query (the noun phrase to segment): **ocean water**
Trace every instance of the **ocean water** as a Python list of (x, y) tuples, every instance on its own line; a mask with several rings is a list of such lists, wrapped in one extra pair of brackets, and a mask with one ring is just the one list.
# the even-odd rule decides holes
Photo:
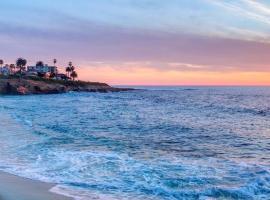
[(204, 200), (243, 199), (266, 200), (270, 199), (270, 87), (148, 87), (137, 91), (101, 94), (97, 93), (72, 93), (56, 95), (24, 96), (0, 96), (0, 169), (21, 176), (44, 181), (58, 183), (51, 191), (75, 197), (79, 200), (93, 199), (128, 200), (138, 199), (151, 200), (188, 200), (193, 199)]

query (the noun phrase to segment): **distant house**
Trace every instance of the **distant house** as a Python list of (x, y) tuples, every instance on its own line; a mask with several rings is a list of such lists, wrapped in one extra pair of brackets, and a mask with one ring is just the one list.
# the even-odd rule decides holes
[(27, 68), (27, 72), (30, 73), (43, 73), (41, 74), (52, 73), (57, 74), (58, 71), (56, 66), (40, 65), (42, 66), (28, 66)]
[(6, 66), (0, 67), (0, 74), (7, 76), (11, 74), (11, 71), (9, 65), (4, 65)]

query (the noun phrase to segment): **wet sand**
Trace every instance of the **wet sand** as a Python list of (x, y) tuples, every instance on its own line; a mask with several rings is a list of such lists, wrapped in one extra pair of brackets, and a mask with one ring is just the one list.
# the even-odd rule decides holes
[(72, 198), (70, 198), (52, 193), (48, 191), (55, 185), (51, 184), (45, 183), (39, 181), (35, 181), (8, 174), (6, 173), (0, 172), (0, 200), (72, 200)]

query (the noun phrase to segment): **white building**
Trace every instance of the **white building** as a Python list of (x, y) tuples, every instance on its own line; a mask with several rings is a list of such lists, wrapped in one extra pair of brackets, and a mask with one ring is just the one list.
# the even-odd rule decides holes
[(56, 66), (51, 66), (45, 65), (43, 66), (28, 66), (27, 68), (27, 72), (32, 73), (45, 73), (43, 74), (49, 73), (53, 73), (57, 74), (58, 71)]
[(0, 67), (0, 74), (3, 75), (7, 76), (11, 74), (11, 71), (9, 65), (4, 65), (6, 66)]

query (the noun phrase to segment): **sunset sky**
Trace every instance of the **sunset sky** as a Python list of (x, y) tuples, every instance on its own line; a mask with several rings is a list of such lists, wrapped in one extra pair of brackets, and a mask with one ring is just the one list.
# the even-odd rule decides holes
[(51, 65), (53, 58), (57, 58), (62, 69), (71, 60), (78, 69), (80, 78), (84, 80), (107, 82), (116, 85), (270, 85), (270, 0), (264, 0), (259, 1), (251, 0), (99, 0), (0, 0), (0, 57), (7, 63), (14, 63), (17, 57), (25, 57), (30, 65), (41, 59)]

